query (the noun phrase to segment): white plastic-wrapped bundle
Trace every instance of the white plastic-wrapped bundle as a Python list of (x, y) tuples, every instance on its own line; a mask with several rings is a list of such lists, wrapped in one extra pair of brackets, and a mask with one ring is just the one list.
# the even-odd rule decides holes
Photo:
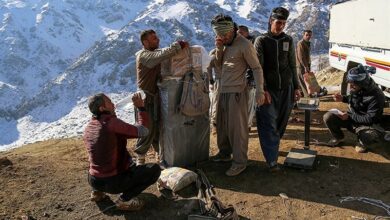
[(169, 167), (174, 166), (186, 166), (193, 165), (197, 162), (208, 160), (209, 154), (210, 130), (209, 117), (208, 112), (204, 114), (196, 116), (184, 116), (177, 108), (181, 97), (182, 79), (177, 77), (166, 77), (158, 84), (160, 92), (161, 104), (161, 118), (160, 141), (160, 147), (162, 151), (162, 159)]

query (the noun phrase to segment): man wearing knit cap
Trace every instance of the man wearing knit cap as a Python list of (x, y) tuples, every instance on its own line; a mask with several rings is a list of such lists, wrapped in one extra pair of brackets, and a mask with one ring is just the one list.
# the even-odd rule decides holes
[(260, 143), (264, 156), (271, 172), (280, 170), (277, 163), (280, 141), (284, 134), (287, 125), (288, 119), (295, 101), (299, 100), (300, 94), (296, 70), (295, 51), (292, 37), (283, 32), (290, 11), (282, 7), (277, 7), (272, 10), (269, 21), (268, 31), (255, 39), (255, 46), (257, 55), (264, 72), (264, 87), (266, 100), (264, 104), (256, 109), (257, 126), (259, 135)]
[[(385, 100), (385, 97), (383, 92), (375, 83), (370, 76), (369, 73), (375, 73), (375, 68), (360, 65), (348, 71), (347, 76), (347, 81), (350, 86), (350, 95), (344, 96), (337, 94), (334, 95), (334, 100), (340, 102), (349, 103), (349, 110), (346, 112), (337, 111), (337, 110), (328, 112), (322, 117), (333, 138), (328, 142), (330, 146), (335, 146), (340, 144), (344, 139), (344, 135), (341, 128), (346, 128), (357, 135), (358, 143), (355, 147), (356, 152), (362, 153), (366, 151), (368, 147), (378, 143), (382, 143), (385, 132), (384, 130), (379, 124), (382, 118)], [(389, 143), (381, 145), (385, 146), (389, 146)]]
[(226, 171), (226, 175), (231, 176), (236, 176), (245, 170), (247, 162), (248, 138), (248, 130), (247, 126), (248, 118), (248, 95), (246, 89), (247, 84), (245, 75), (248, 68), (252, 69), (256, 85), (256, 95), (257, 105), (261, 105), (264, 101), (263, 80), (262, 69), (256, 56), (256, 52), (250, 41), (235, 32), (234, 23), (231, 17), (220, 14), (213, 18), (211, 24), (215, 34), (216, 56), (215, 65), (221, 68), (221, 86), (217, 111), (217, 142), (219, 150), (218, 154), (210, 158), (214, 161), (230, 161), (233, 154), (233, 159), (231, 167)]

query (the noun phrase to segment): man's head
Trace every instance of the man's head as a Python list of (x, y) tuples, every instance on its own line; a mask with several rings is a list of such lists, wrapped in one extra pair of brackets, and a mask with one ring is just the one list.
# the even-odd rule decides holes
[(211, 22), (212, 27), (217, 39), (220, 39), (223, 43), (225, 45), (229, 45), (232, 41), (234, 37), (235, 31), (235, 24), (230, 16), (221, 14), (220, 14), (216, 16), (215, 16)]
[(153, 51), (154, 50), (158, 48), (159, 48), (159, 41), (160, 41), (155, 31), (151, 29), (149, 30), (145, 30), (141, 32), (140, 37), (141, 42), (145, 49)]
[(110, 99), (106, 95), (102, 93), (98, 93), (90, 97), (88, 102), (88, 106), (92, 114), (96, 117), (98, 117), (103, 113), (115, 114), (115, 106)]
[(249, 31), (248, 27), (243, 25), (239, 25), (238, 27), (238, 31), (237, 32), (242, 35), (242, 36), (246, 38), (249, 37)]
[(269, 25), (269, 29), (272, 34), (276, 36), (280, 35), (283, 31), (286, 25), (287, 20), (289, 15), (289, 11), (286, 9), (282, 7), (277, 7), (273, 9), (270, 16)]
[(358, 67), (351, 68), (348, 72), (347, 77), (347, 81), (350, 85), (350, 88), (351, 92), (357, 92), (362, 89), (369, 89), (372, 80), (369, 74), (374, 74), (376, 71), (375, 67), (366, 66), (360, 65), (356, 66)]
[(310, 40), (312, 36), (312, 31), (310, 30), (304, 30), (303, 35), (303, 40), (307, 41), (311, 41)]

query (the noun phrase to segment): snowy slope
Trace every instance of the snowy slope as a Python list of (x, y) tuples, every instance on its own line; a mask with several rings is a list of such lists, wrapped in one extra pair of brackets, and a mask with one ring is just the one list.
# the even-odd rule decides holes
[[(220, 12), (230, 14), (238, 24), (244, 24), (257, 31), (262, 32), (266, 31), (270, 9), (280, 4), (292, 10), (287, 29), (288, 33), (298, 38), (303, 28), (313, 28), (315, 35), (313, 46), (316, 53), (327, 49), (326, 34), (328, 6), (333, 1), (305, 0), (294, 1), (290, 0), (181, 0), (135, 0), (108, 1), (86, 0), (40, 0), (14, 1), (9, 0), (0, 2), (0, 12), (4, 15), (0, 28), (0, 64), (0, 100), (7, 104), (0, 107), (0, 130), (9, 134), (0, 138), (0, 150), (42, 140), (80, 135), (89, 116), (86, 106), (87, 97), (97, 92), (109, 93), (117, 102), (136, 90), (135, 81), (135, 52), (140, 49), (139, 34), (142, 30), (151, 28), (156, 30), (161, 40), (160, 45), (163, 47), (178, 39), (188, 40), (192, 44), (204, 45), (209, 51), (213, 46), (213, 35), (210, 25), (211, 18)], [(120, 113), (128, 122), (132, 120), (131, 108), (119, 109)]]

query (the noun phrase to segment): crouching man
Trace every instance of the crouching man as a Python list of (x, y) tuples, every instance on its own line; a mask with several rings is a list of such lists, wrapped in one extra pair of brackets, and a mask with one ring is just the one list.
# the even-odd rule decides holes
[(117, 118), (115, 112), (115, 106), (110, 99), (104, 93), (99, 93), (89, 98), (89, 108), (93, 116), (86, 127), (83, 136), (85, 146), (88, 152), (90, 165), (89, 170), (88, 181), (92, 188), (91, 201), (100, 201), (106, 197), (105, 193), (116, 194), (121, 194), (116, 202), (117, 208), (121, 210), (134, 211), (140, 210), (143, 206), (145, 202), (135, 197), (148, 187), (156, 182), (161, 172), (160, 167), (156, 164), (149, 164), (136, 166), (126, 148), (127, 143), (127, 139), (143, 137), (147, 136), (149, 131), (146, 127), (149, 123), (149, 119), (145, 111), (144, 104), (140, 94), (135, 94), (132, 98), (134, 105), (138, 110), (138, 124), (131, 125)]
[(348, 71), (347, 80), (350, 85), (350, 95), (344, 96), (337, 94), (334, 95), (334, 100), (340, 102), (344, 102), (349, 104), (349, 110), (346, 112), (340, 112), (336, 114), (328, 111), (323, 117), (323, 119), (330, 132), (333, 137), (328, 143), (331, 146), (335, 146), (341, 143), (344, 139), (344, 135), (341, 128), (346, 128), (357, 135), (358, 143), (354, 150), (360, 153), (367, 151), (367, 146), (381, 142), (384, 136), (384, 131), (379, 124), (382, 118), (385, 100), (384, 92), (376, 85), (368, 73), (375, 73), (375, 69), (371, 67), (365, 67), (360, 65)]

